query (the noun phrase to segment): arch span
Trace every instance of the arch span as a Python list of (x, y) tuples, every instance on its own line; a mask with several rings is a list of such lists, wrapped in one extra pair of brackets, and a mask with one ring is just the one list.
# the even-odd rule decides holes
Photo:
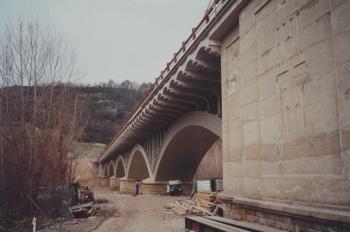
[(109, 165), (108, 166), (108, 177), (112, 177), (115, 176), (115, 167), (113, 161), (110, 161)]
[(107, 163), (103, 165), (102, 170), (102, 177), (109, 177), (109, 164)]
[(203, 112), (191, 112), (181, 117), (172, 127), (169, 131), (160, 150), (159, 157), (156, 165), (154, 179), (157, 181), (162, 181), (174, 179), (187, 180), (191, 180), (193, 177), (201, 160), (209, 149), (221, 136), (221, 119), (214, 115)]
[(126, 172), (125, 171), (125, 161), (123, 157), (121, 156), (120, 155), (117, 159), (116, 164), (116, 172), (115, 176), (118, 178), (126, 177), (125, 176)]
[(133, 148), (130, 154), (127, 171), (127, 179), (143, 180), (151, 176), (151, 171), (146, 153), (144, 149), (141, 145), (137, 144)]

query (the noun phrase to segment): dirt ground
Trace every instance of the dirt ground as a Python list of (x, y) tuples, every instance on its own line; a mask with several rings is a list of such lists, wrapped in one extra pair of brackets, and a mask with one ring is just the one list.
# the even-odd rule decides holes
[[(184, 231), (184, 218), (173, 214), (172, 212), (164, 208), (164, 206), (175, 201), (175, 199), (184, 199), (187, 197), (176, 197), (152, 195), (145, 194), (135, 197), (131, 195), (121, 194), (107, 190), (99, 189), (101, 190), (95, 190), (95, 199), (106, 199), (110, 202), (98, 205), (105, 214), (105, 217), (92, 217), (85, 219), (74, 219), (67, 222), (63, 223), (61, 231), (68, 232), (74, 231), (103, 232), (111, 231), (130, 232), (162, 232), (166, 231), (173, 232), (180, 232)], [(47, 232), (55, 231), (55, 228), (41, 230)], [(57, 232), (58, 225), (55, 225)]]

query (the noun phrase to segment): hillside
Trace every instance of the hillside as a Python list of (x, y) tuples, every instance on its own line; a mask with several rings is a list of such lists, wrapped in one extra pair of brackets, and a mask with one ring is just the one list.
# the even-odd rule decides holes
[(96, 143), (101, 143), (108, 144), (132, 109), (135, 104), (142, 98), (144, 94), (150, 87), (150, 83), (137, 84), (126, 80), (120, 83), (116, 83), (111, 80), (107, 83), (103, 83), (92, 86), (81, 86), (81, 93), (87, 98), (87, 114), (88, 120), (81, 142)]

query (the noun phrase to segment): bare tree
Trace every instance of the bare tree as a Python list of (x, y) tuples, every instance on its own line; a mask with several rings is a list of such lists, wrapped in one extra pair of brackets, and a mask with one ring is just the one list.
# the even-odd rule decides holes
[(79, 93), (78, 88), (69, 83), (75, 78), (75, 56), (63, 40), (61, 35), (53, 30), (52, 26), (40, 20), (35, 20), (21, 16), (7, 22), (5, 31), (0, 37), (0, 164), (1, 169), (0, 198), (0, 209), (2, 204), (13, 204), (23, 199), (23, 194), (35, 195), (39, 185), (56, 186), (70, 179), (73, 172), (69, 155), (73, 150), (74, 144), (82, 133), (84, 102)]

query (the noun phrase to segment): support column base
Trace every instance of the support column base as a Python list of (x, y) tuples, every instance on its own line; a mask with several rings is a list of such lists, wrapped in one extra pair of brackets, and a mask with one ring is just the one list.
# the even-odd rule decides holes
[(109, 185), (110, 189), (115, 191), (119, 191), (120, 183), (120, 179), (115, 177), (111, 177), (109, 180)]
[(119, 189), (120, 193), (129, 194), (133, 194), (135, 190), (135, 186), (136, 180), (132, 179), (120, 179), (119, 182)]
[(99, 182), (102, 187), (108, 187), (109, 185), (109, 178), (107, 177), (99, 177), (100, 181)]
[(271, 227), (293, 232), (296, 231), (309, 231), (310, 229), (313, 231), (350, 231), (350, 209), (345, 207), (337, 207), (335, 206), (331, 208), (326, 206), (323, 207), (319, 205), (315, 206), (310, 204), (303, 204), (299, 202), (293, 203), (289, 202), (275, 201), (267, 199), (254, 199), (225, 195), (224, 193), (219, 195), (219, 197), (223, 202), (224, 217), (230, 218), (232, 219), (257, 223)]

